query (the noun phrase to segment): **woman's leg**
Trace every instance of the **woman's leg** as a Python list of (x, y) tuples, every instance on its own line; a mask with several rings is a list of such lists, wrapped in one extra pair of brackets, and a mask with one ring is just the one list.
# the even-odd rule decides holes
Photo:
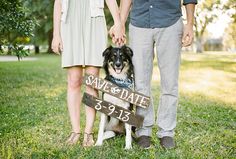
[[(86, 117), (86, 122), (85, 133), (88, 133), (89, 134), (93, 132), (93, 126), (95, 118), (96, 112), (93, 108), (86, 106), (85, 105)], [(91, 75), (99, 76), (99, 69), (100, 68), (96, 67), (89, 66), (85, 68), (85, 72), (88, 74), (93, 74)], [(90, 87), (86, 86), (86, 92), (89, 94), (97, 97), (98, 95), (98, 91)]]
[[(83, 71), (82, 67), (71, 67), (66, 71), (68, 72), (67, 77), (68, 82), (67, 91), (67, 99), (68, 109), (72, 127), (72, 132), (79, 133), (80, 133), (80, 114), (81, 96), (81, 89), (82, 81)], [(71, 135), (67, 142), (73, 144), (76, 142), (77, 142), (79, 135), (71, 134)]]

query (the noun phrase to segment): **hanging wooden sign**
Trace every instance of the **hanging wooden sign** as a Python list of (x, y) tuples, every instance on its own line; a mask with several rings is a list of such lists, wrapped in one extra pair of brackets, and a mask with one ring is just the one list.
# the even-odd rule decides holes
[(86, 93), (84, 93), (82, 100), (82, 102), (88, 106), (93, 108), (107, 115), (115, 118), (121, 121), (129, 124), (139, 128), (140, 127), (142, 126), (144, 118), (143, 117), (139, 115), (135, 115), (132, 111), (128, 110), (108, 102), (95, 97)]
[(148, 107), (150, 102), (150, 97), (148, 97), (142, 94), (131, 90), (126, 88), (121, 88), (118, 86), (106, 80), (96, 77), (92, 75), (87, 75), (87, 73), (84, 77), (83, 83), (93, 88), (101, 91), (105, 93), (107, 93), (120, 99), (141, 107), (144, 108)]

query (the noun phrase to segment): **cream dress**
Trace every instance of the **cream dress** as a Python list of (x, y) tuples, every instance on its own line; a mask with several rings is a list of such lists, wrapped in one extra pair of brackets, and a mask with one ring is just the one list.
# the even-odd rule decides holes
[(91, 9), (90, 4), (91, 0), (68, 0), (68, 7), (67, 16), (66, 20), (61, 22), (61, 35), (63, 44), (62, 61), (62, 66), (63, 68), (75, 66), (94, 66), (101, 67), (103, 63), (103, 59), (102, 54), (105, 49), (107, 45), (107, 31), (105, 17), (103, 16), (92, 17), (90, 10)]

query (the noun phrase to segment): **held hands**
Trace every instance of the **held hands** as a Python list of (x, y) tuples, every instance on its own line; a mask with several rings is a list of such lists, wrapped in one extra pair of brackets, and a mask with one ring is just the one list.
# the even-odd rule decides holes
[(186, 24), (184, 27), (184, 30), (182, 40), (182, 46), (185, 47), (190, 46), (192, 44), (194, 36), (193, 27), (194, 26), (190, 24)]
[(126, 40), (125, 29), (125, 25), (122, 25), (120, 22), (119, 24), (115, 24), (110, 28), (109, 33), (110, 37), (112, 38), (112, 42), (118, 46), (122, 46), (122, 45), (126, 44)]
[(63, 47), (62, 40), (60, 36), (54, 36), (52, 42), (52, 48), (53, 52), (59, 55), (61, 54), (59, 53), (63, 51)]

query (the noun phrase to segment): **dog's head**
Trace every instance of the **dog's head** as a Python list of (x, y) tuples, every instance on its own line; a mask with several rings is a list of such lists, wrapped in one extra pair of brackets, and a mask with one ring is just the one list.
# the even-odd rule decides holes
[(104, 60), (103, 67), (105, 69), (106, 75), (111, 75), (116, 76), (121, 74), (125, 74), (129, 76), (127, 77), (131, 77), (133, 73), (133, 69), (132, 58), (133, 54), (132, 50), (128, 47), (124, 45), (120, 48), (109, 46), (103, 53)]

